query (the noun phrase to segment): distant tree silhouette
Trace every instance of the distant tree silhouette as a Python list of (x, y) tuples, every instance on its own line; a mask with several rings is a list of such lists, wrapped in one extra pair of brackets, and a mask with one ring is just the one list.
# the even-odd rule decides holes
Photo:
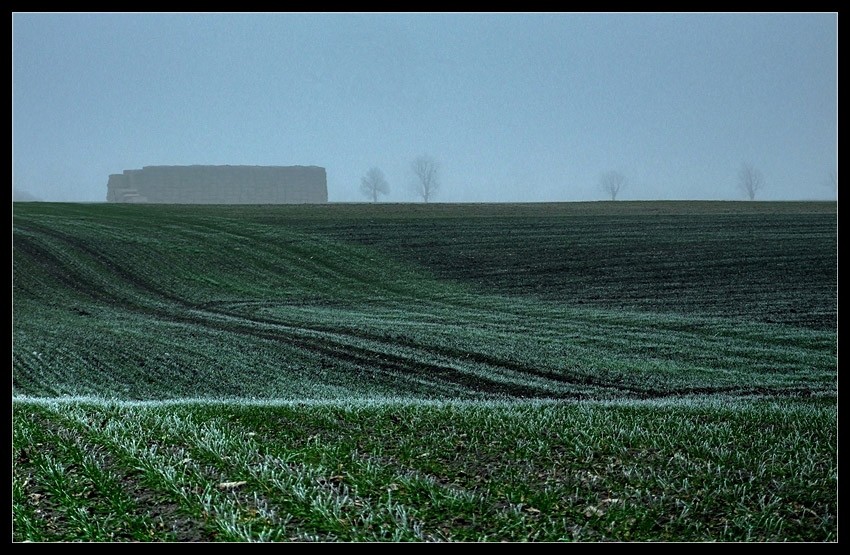
[(413, 191), (427, 203), (432, 199), (439, 189), (440, 183), (439, 184), (438, 166), (436, 161), (432, 157), (423, 155), (416, 158), (411, 164), (411, 168), (413, 172), (415, 180), (412, 184)]
[(386, 180), (382, 171), (376, 167), (372, 167), (367, 171), (366, 175), (362, 177), (360, 191), (373, 202), (378, 202), (378, 195), (387, 195), (389, 192), (389, 185)]
[(743, 163), (739, 171), (738, 178), (738, 186), (745, 194), (749, 200), (754, 200), (756, 195), (765, 185), (765, 181), (762, 173), (749, 163)]
[(627, 182), (626, 178), (619, 172), (615, 171), (610, 171), (603, 174), (600, 178), (600, 189), (614, 201), (619, 193), (625, 186)]

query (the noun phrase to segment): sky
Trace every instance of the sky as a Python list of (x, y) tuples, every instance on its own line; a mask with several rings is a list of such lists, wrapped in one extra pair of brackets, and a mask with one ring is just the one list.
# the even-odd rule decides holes
[(838, 195), (829, 175), (837, 173), (837, 13), (334, 13), (207, 14), (13, 13), (12, 24), (12, 189), (46, 201), (104, 202), (109, 174), (151, 165), (313, 165), (326, 167), (330, 202), (365, 202), (359, 183), (370, 167), (381, 168), (390, 186), (385, 202), (413, 202), (411, 161), (425, 154), (438, 163), (440, 184), (435, 202), (543, 202), (604, 200), (600, 176), (616, 170), (628, 179), (618, 200), (744, 200), (737, 173), (746, 162), (763, 173), (765, 185), (756, 200), (830, 200)]

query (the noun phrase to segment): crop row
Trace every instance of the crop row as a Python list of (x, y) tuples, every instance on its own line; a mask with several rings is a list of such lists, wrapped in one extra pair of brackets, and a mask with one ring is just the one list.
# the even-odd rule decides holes
[(431, 403), (342, 401), (327, 403), (104, 403), (17, 400), (14, 404), (15, 540), (106, 539), (249, 541), (526, 541), (598, 540), (757, 541), (834, 541), (836, 537), (837, 438), (835, 406), (823, 402), (659, 401), (591, 403)]
[[(351, 394), (440, 398), (542, 397), (567, 398), (634, 398), (717, 393), (790, 395), (835, 394), (835, 330), (763, 323), (756, 316), (745, 320), (661, 311), (585, 308), (579, 303), (555, 302), (525, 296), (486, 295), (468, 284), (439, 281), (386, 255), (393, 250), (352, 245), (327, 238), (328, 226), (345, 223), (317, 219), (312, 234), (295, 226), (261, 219), (278, 213), (270, 208), (243, 221), (223, 206), (210, 213), (171, 209), (132, 212), (120, 220), (110, 207), (32, 207), (15, 218), (13, 380), (16, 393), (34, 395), (94, 395), (136, 399), (199, 397), (326, 398)], [(461, 219), (411, 220), (411, 226), (454, 224), (476, 236), (497, 220), (481, 217), (477, 227)], [(795, 290), (777, 282), (773, 302)], [(537, 222), (542, 226), (565, 221), (564, 215)], [(619, 243), (613, 237), (596, 239), (596, 246)], [(813, 289), (829, 287), (829, 280), (814, 280)], [(494, 245), (511, 235), (500, 227)], [(526, 241), (531, 256), (538, 241)]]

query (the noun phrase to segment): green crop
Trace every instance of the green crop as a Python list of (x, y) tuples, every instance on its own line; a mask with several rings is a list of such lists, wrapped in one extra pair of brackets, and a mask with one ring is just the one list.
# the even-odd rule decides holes
[(438, 205), (198, 206), (16, 203), (13, 222), (13, 541), (837, 541), (837, 215), (834, 203), (617, 203), (528, 205)]

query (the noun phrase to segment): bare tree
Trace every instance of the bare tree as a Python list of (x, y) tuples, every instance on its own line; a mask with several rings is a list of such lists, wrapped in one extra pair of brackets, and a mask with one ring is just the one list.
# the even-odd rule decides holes
[(760, 171), (748, 163), (743, 163), (739, 172), (738, 177), (739, 179), (738, 186), (747, 196), (749, 200), (754, 200), (757, 192), (763, 189), (765, 182), (764, 178)]
[(416, 194), (423, 199), (424, 203), (428, 203), (437, 192), (439, 188), (438, 166), (435, 160), (429, 156), (419, 156), (412, 162), (411, 167), (415, 177), (412, 187)]
[(373, 202), (377, 203), (379, 194), (386, 195), (389, 193), (389, 185), (384, 176), (383, 172), (378, 167), (372, 167), (361, 180), (361, 192)]
[(614, 201), (621, 190), (626, 186), (627, 180), (620, 172), (614, 171), (610, 171), (603, 174), (600, 178), (600, 188)]

